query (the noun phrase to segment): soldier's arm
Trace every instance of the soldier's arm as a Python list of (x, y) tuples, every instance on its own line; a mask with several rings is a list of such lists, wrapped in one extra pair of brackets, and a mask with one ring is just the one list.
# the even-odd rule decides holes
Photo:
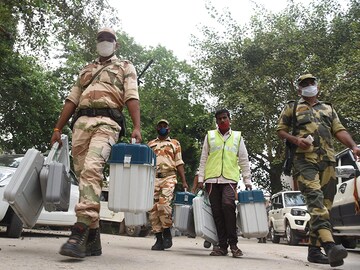
[(177, 168), (177, 172), (178, 174), (182, 180), (182, 184), (184, 189), (188, 189), (188, 185), (185, 177), (184, 166), (183, 164), (179, 165), (175, 168)]
[(55, 143), (56, 141), (59, 142), (60, 147), (61, 145), (61, 131), (70, 118), (73, 114), (74, 113), (77, 106), (71, 101), (67, 99), (64, 104), (62, 111), (58, 120), (55, 126), (53, 134), (51, 140), (51, 145)]
[(139, 143), (142, 141), (140, 126), (140, 107), (139, 100), (135, 99), (129, 99), (128, 101), (127, 99), (126, 105), (128, 109), (130, 115), (134, 126), (133, 131), (131, 137), (136, 139), (136, 142)]
[(335, 137), (343, 144), (353, 151), (353, 152), (356, 156), (360, 157), (360, 150), (356, 143), (354, 141), (349, 133), (345, 130), (341, 130), (336, 133), (335, 132)]

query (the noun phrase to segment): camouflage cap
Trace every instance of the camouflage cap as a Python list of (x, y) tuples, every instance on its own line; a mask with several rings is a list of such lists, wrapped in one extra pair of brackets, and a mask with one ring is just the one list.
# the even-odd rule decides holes
[(303, 80), (308, 79), (312, 79), (316, 80), (316, 77), (311, 74), (304, 74), (300, 76), (299, 77), (297, 80), (297, 84), (299, 85)]
[(114, 30), (112, 28), (108, 27), (104, 27), (100, 29), (99, 29), (97, 33), (97, 38), (101, 33), (106, 32), (112, 34), (116, 42), (116, 34)]
[(169, 125), (169, 123), (166, 119), (162, 119), (158, 121), (157, 124), (158, 125), (161, 123), (167, 123), (165, 124)]

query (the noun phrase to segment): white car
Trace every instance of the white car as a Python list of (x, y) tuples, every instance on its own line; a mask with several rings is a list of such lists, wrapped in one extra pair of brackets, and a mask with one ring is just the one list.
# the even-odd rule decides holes
[(270, 237), (273, 243), (279, 243), (281, 237), (285, 237), (289, 245), (297, 245), (301, 239), (305, 239), (308, 235), (309, 231), (309, 224), (310, 216), (307, 210), (304, 196), (302, 195), (300, 191), (283, 191), (275, 194), (271, 197), (271, 204), (268, 217)]
[[(16, 169), (19, 165), (23, 155), (0, 155), (0, 226), (6, 226), (7, 228), (6, 233), (8, 237), (17, 238), (21, 236), (23, 225), (21, 221), (7, 202), (3, 199), (4, 191)], [(79, 199), (79, 193), (77, 180), (74, 174), (71, 171), (71, 182), (72, 180), (71, 188), (69, 208), (68, 212), (48, 212), (43, 209), (38, 218), (36, 225), (56, 227), (63, 227), (72, 226), (76, 221), (75, 206)]]
[(331, 211), (330, 212), (330, 216), (333, 227), (333, 232), (336, 242), (343, 244), (344, 247), (349, 248), (355, 248), (360, 237), (360, 212), (357, 205), (360, 203), (360, 162), (355, 159), (351, 150), (346, 149), (336, 154), (336, 163), (337, 161), (336, 173), (338, 181), (337, 187), (337, 191), (335, 195)]

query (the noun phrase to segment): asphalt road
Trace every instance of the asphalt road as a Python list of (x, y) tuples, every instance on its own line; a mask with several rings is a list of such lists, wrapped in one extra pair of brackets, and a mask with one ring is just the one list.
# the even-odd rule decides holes
[[(123, 269), (130, 270), (153, 270), (171, 270), (184, 269), (188, 270), (203, 269), (209, 270), (216, 269), (244, 269), (248, 270), (257, 269), (292, 269), (296, 270), (307, 269), (335, 269), (327, 265), (319, 265), (306, 262), (307, 246), (289, 246), (285, 244), (257, 243), (257, 239), (246, 239), (239, 237), (239, 247), (245, 255), (241, 258), (233, 258), (229, 255), (222, 257), (215, 257), (209, 256), (211, 249), (203, 248), (203, 238), (189, 238), (185, 236), (173, 237), (173, 248), (165, 251), (151, 251), (150, 248), (154, 242), (153, 236), (142, 238), (136, 238), (124, 236), (105, 234), (101, 235), (103, 251), (102, 256), (94, 257), (88, 257), (84, 259), (74, 259), (62, 256), (58, 252), (61, 245), (67, 240), (68, 232), (29, 230), (19, 239), (13, 239), (5, 238), (4, 233), (0, 232), (0, 255), (1, 269), (42, 270), (63, 269), (90, 270), (119, 270)], [(350, 250), (343, 266), (336, 269), (355, 270), (360, 270), (360, 249)]]

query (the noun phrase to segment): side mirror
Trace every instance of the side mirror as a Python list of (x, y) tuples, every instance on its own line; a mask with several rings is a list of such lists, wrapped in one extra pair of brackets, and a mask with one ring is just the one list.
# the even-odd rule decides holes
[(348, 165), (344, 166), (337, 166), (335, 169), (336, 177), (349, 178), (355, 175), (355, 168), (351, 165)]

